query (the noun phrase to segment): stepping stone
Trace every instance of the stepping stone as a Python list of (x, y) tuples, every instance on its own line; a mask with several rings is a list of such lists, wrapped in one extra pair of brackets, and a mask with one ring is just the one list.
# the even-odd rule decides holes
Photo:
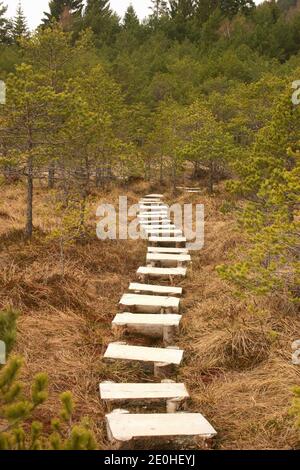
[(177, 189), (186, 190), (184, 191), (193, 192), (200, 192), (202, 191), (201, 188), (185, 187), (177, 187)]
[(155, 266), (156, 263), (160, 263), (161, 265), (172, 266), (182, 266), (187, 263), (191, 262), (191, 256), (188, 254), (177, 254), (157, 253), (148, 253), (146, 259), (151, 265)]
[(169, 209), (168, 206), (164, 205), (154, 205), (150, 206), (144, 205), (139, 205), (140, 211), (145, 211), (148, 213), (152, 213), (156, 211), (156, 212), (165, 211)]
[(144, 197), (148, 199), (149, 198), (153, 198), (160, 199), (164, 197), (164, 195), (160, 194), (151, 194), (144, 196)]
[(215, 430), (207, 420), (199, 413), (179, 413), (149, 414), (131, 414), (126, 410), (115, 410), (111, 413), (106, 415), (107, 432), (110, 441), (118, 446), (125, 442), (141, 438), (157, 437), (161, 438), (168, 437), (194, 437), (198, 436), (204, 439), (210, 439), (217, 434)]
[(114, 329), (126, 328), (128, 331), (132, 331), (147, 336), (155, 338), (163, 338), (164, 344), (168, 345), (173, 343), (178, 332), (180, 323), (182, 316), (175, 314), (168, 314), (130, 313), (126, 312), (121, 314), (117, 314), (112, 323)]
[(172, 284), (173, 280), (173, 277), (185, 277), (187, 272), (186, 268), (179, 267), (175, 268), (162, 268), (147, 266), (143, 267), (141, 267), (137, 270), (137, 274), (143, 283), (147, 278), (158, 277), (165, 278), (169, 279)]
[(176, 228), (175, 225), (171, 224), (164, 223), (159, 225), (155, 223), (148, 223), (150, 222), (144, 223), (146, 222), (142, 223), (141, 221), (140, 225), (146, 230), (162, 230), (166, 231), (168, 230), (172, 230)]
[(176, 383), (170, 380), (166, 380), (159, 383), (124, 383), (104, 382), (99, 385), (101, 399), (109, 403), (117, 401), (125, 401), (123, 402), (134, 401), (135, 405), (137, 400), (147, 404), (161, 400), (166, 402), (166, 411), (169, 413), (176, 412), (186, 399), (189, 398), (189, 394), (184, 384), (182, 383)]
[(159, 244), (162, 245), (168, 244), (167, 245), (171, 244), (175, 244), (176, 247), (180, 247), (178, 246), (181, 245), (186, 244), (187, 240), (186, 241), (186, 237), (181, 236), (175, 237), (152, 236), (149, 238), (149, 242), (154, 244), (155, 245)]
[(182, 361), (184, 351), (174, 347), (161, 348), (151, 347), (135, 346), (118, 343), (110, 343), (104, 355), (104, 359), (131, 361), (137, 361), (153, 366), (153, 372), (155, 377), (164, 376), (174, 373), (174, 367), (180, 365)]
[(156, 203), (163, 202), (159, 199), (161, 198), (143, 198), (139, 200), (139, 203)]
[(119, 303), (120, 307), (123, 311), (129, 307), (133, 312), (152, 313), (178, 313), (179, 311), (180, 299), (176, 297), (161, 296), (147, 295), (133, 294), (124, 294), (121, 299)]
[(164, 209), (161, 211), (145, 212), (141, 212), (138, 214), (138, 218), (144, 219), (149, 218), (147, 219), (158, 218), (169, 218), (168, 215), (168, 210)]
[(129, 291), (133, 291), (136, 293), (147, 293), (156, 294), (178, 296), (182, 295), (183, 290), (181, 287), (165, 286), (146, 284), (135, 283), (131, 283), (129, 287)]
[(160, 236), (158, 235), (165, 236), (172, 236), (176, 237), (178, 236), (182, 236), (183, 234), (182, 230), (174, 228), (171, 228), (167, 229), (163, 227), (164, 228), (154, 229), (144, 229), (147, 235), (152, 236), (156, 236), (154, 235)]
[(153, 228), (151, 227), (158, 228), (165, 228), (165, 226), (169, 226), (170, 228), (171, 220), (166, 218), (167, 219), (154, 219), (156, 220), (150, 219), (140, 219), (139, 222), (142, 227), (149, 228)]
[(138, 220), (141, 222), (142, 221), (151, 221), (151, 222), (159, 220), (159, 221), (166, 220), (170, 220), (168, 215), (167, 211), (164, 213), (157, 213), (149, 215), (142, 214), (141, 216), (138, 216)]
[(186, 248), (177, 248), (159, 247), (148, 247), (148, 253), (161, 253), (180, 254), (188, 254), (189, 252), (190, 251)]
[(150, 207), (157, 205), (155, 206), (161, 206), (165, 205), (165, 203), (161, 201), (153, 200), (140, 200), (139, 203), (140, 206), (146, 205)]

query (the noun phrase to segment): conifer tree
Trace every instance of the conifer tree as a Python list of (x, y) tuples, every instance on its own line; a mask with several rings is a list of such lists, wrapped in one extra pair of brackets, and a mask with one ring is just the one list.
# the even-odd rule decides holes
[(290, 410), (290, 414), (295, 417), (295, 424), (298, 430), (299, 428), (300, 430), (300, 386), (297, 386), (293, 388), (293, 392), (294, 396), (291, 409)]
[(18, 42), (21, 38), (25, 38), (29, 36), (29, 30), (27, 24), (26, 18), (23, 12), (22, 7), (20, 2), (19, 2), (16, 13), (16, 15), (13, 20), (13, 22), (12, 35), (15, 42)]
[(290, 86), (279, 97), (275, 105), (271, 122), (259, 131), (252, 149), (245, 160), (236, 160), (235, 167), (241, 180), (231, 182), (229, 186), (234, 193), (244, 196), (249, 202), (245, 208), (240, 222), (247, 236), (249, 249), (238, 262), (231, 266), (220, 266), (218, 270), (223, 278), (234, 282), (242, 292), (247, 290), (264, 295), (274, 291), (279, 292), (289, 301), (297, 303), (300, 297), (299, 289), (300, 267), (298, 256), (299, 238), (300, 163), (299, 130), (299, 107), (292, 104), (290, 94)]
[(11, 32), (12, 26), (10, 21), (6, 18), (7, 6), (2, 3), (4, 2), (0, 1), (0, 45), (10, 43), (11, 37)]
[(25, 236), (30, 239), (33, 232), (33, 187), (36, 168), (48, 161), (48, 147), (56, 125), (56, 121), (55, 117), (61, 110), (61, 106), (58, 106), (58, 101), (65, 95), (57, 95), (52, 87), (48, 86), (45, 74), (39, 72), (35, 72), (31, 66), (23, 64), (16, 68), (16, 73), (9, 76), (7, 80), (7, 99), (6, 103), (3, 107), (4, 119), (1, 121), (0, 130), (6, 139), (8, 145), (8, 149), (6, 159), (21, 168), (26, 176), (27, 184), (27, 204)]
[(194, 0), (171, 0), (169, 1), (170, 7), (170, 14), (172, 18), (180, 17), (185, 20), (191, 17), (195, 12), (195, 5)]
[(166, 0), (151, 0), (151, 4), (150, 8), (151, 12), (151, 16), (155, 19), (158, 20), (160, 17), (168, 15), (168, 4)]
[(220, 3), (220, 8), (223, 13), (229, 18), (232, 18), (240, 12), (244, 14), (248, 13), (255, 8), (255, 2), (252, 0), (221, 0)]
[(8, 308), (0, 311), (0, 341), (4, 341), (6, 348), (6, 353), (10, 352), (14, 344), (16, 337), (16, 321), (18, 317), (19, 312), (11, 308)]
[[(23, 385), (18, 378), (23, 362), (22, 358), (18, 357), (12, 357), (5, 366), (0, 371), (0, 450), (94, 450), (97, 445), (93, 435), (84, 421), (78, 424), (74, 424), (74, 403), (70, 392), (65, 392), (61, 394), (60, 399), (62, 407), (59, 418), (52, 419), (50, 432), (44, 431), (42, 423), (33, 419), (33, 414), (48, 398), (48, 378), (46, 374), (42, 373), (36, 375), (31, 386), (30, 396), (25, 396), (23, 389)], [(30, 432), (26, 431), (29, 427)]]
[(139, 29), (140, 25), (139, 19), (136, 13), (132, 4), (130, 4), (127, 9), (125, 13), (123, 22), (123, 26), (125, 30), (133, 33), (137, 31)]
[(109, 0), (87, 0), (86, 8), (84, 14), (84, 23), (85, 27), (91, 28), (93, 32), (98, 39), (101, 43), (105, 42), (106, 43), (115, 41), (115, 35), (119, 30), (119, 18), (113, 13), (111, 9)]
[(84, 6), (83, 4), (83, 0), (50, 0), (49, 5), (49, 12), (44, 13), (45, 16), (43, 20), (43, 25), (48, 25), (54, 22), (58, 22), (63, 26), (64, 30), (68, 30), (72, 29), (73, 24), (80, 22)]

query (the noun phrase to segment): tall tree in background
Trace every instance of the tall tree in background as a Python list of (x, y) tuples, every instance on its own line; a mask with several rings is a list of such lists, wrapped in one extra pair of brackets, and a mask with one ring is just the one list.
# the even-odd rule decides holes
[(190, 18), (194, 13), (195, 11), (195, 4), (194, 0), (170, 0), (170, 13), (172, 18), (175, 18), (176, 16), (180, 16), (184, 19)]
[(49, 13), (45, 11), (45, 17), (43, 21), (44, 26), (54, 22), (58, 22), (62, 25), (65, 30), (70, 30), (74, 21), (78, 23), (81, 19), (84, 6), (83, 4), (83, 0), (50, 0), (49, 5)]
[(169, 0), (171, 23), (170, 36), (175, 39), (181, 41), (190, 36), (191, 28), (191, 22), (195, 14), (196, 10), (195, 4), (194, 0)]
[(119, 30), (119, 19), (115, 13), (111, 10), (109, 0), (87, 0), (86, 8), (84, 14), (84, 26), (91, 28), (93, 32), (98, 39), (102, 43), (110, 43), (114, 41), (114, 37), (115, 33)]
[(12, 33), (14, 41), (17, 42), (22, 38), (26, 37), (25, 38), (29, 36), (29, 31), (26, 18), (25, 16), (20, 1), (19, 3), (16, 12), (16, 16), (14, 17), (13, 22)]
[(168, 15), (168, 4), (166, 0), (151, 0), (151, 4), (152, 4), (150, 8), (151, 12), (151, 16), (156, 19), (158, 19), (163, 16)]
[(33, 232), (33, 186), (36, 168), (45, 163), (47, 153), (46, 149), (52, 132), (53, 123), (55, 122), (54, 115), (60, 108), (55, 101), (55, 93), (47, 84), (46, 77), (41, 73), (34, 72), (31, 66), (23, 64), (20, 66), (16, 67), (16, 73), (7, 79), (7, 102), (4, 107), (1, 117), (1, 133), (7, 140), (9, 147), (6, 157), (9, 163), (17, 166), (22, 169), (26, 177), (27, 183), (27, 203), (25, 236), (30, 239)]
[(134, 32), (139, 29), (140, 24), (139, 19), (136, 13), (132, 4), (130, 4), (127, 9), (124, 16), (123, 25), (124, 29), (131, 32)]
[(223, 13), (229, 18), (232, 18), (240, 12), (244, 14), (248, 14), (251, 10), (255, 8), (255, 2), (252, 0), (221, 0), (220, 3), (220, 8)]
[(4, 2), (0, 1), (0, 44), (10, 43), (10, 36), (11, 24), (9, 20), (5, 17), (5, 15), (7, 11), (7, 6), (2, 3)]

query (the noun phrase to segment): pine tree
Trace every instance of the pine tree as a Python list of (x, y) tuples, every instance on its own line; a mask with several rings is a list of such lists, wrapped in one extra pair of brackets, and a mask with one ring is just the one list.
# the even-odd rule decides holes
[[(29, 396), (25, 396), (23, 392), (23, 385), (18, 379), (22, 367), (23, 361), (21, 357), (12, 357), (9, 361), (6, 366), (0, 369), (0, 450), (95, 450), (97, 446), (96, 442), (92, 433), (89, 429), (88, 423), (83, 421), (78, 424), (74, 424), (74, 404), (71, 392), (65, 392), (60, 395), (60, 399), (62, 407), (59, 418), (52, 419), (50, 433), (43, 430), (43, 426), (41, 422), (33, 420), (33, 414), (48, 398), (48, 378), (46, 374), (40, 373), (35, 376), (32, 384)], [(30, 432), (26, 431), (29, 427)]]
[(157, 20), (158, 19), (163, 16), (167, 16), (168, 14), (168, 4), (166, 0), (151, 0), (151, 4), (152, 4), (150, 8), (151, 12), (151, 16)]
[(47, 162), (49, 139), (55, 128), (55, 117), (61, 108), (57, 105), (56, 98), (60, 99), (56, 94), (53, 88), (47, 85), (47, 79), (44, 73), (35, 72), (31, 66), (24, 64), (16, 67), (16, 73), (9, 76), (7, 80), (7, 100), (5, 106), (3, 106), (3, 118), (1, 121), (0, 131), (7, 140), (8, 148), (6, 158), (7, 160), (23, 169), (27, 180), (27, 205), (25, 234), (27, 238), (31, 239), (33, 231), (33, 193), (34, 173), (36, 168), (41, 164)]
[(16, 13), (16, 15), (13, 20), (13, 24), (12, 33), (14, 41), (17, 42), (22, 38), (25, 38), (29, 36), (29, 30), (27, 24), (26, 18), (23, 12), (22, 7), (20, 2), (19, 2)]
[(109, 0), (87, 0), (86, 11), (85, 9), (85, 14), (92, 14), (111, 17), (112, 11), (110, 7), (110, 4)]
[(248, 240), (248, 249), (237, 263), (231, 266), (221, 266), (217, 269), (224, 279), (232, 281), (238, 286), (241, 292), (248, 291), (264, 295), (276, 291), (293, 303), (299, 303), (300, 296), (299, 292), (300, 266), (298, 254), (299, 245), (300, 155), (299, 130), (299, 118), (300, 108), (291, 103), (290, 88), (289, 85), (276, 102), (271, 121), (257, 133), (256, 141), (245, 159), (237, 160), (234, 166), (240, 177), (240, 181), (233, 181), (229, 186), (232, 191), (250, 201), (245, 208), (240, 221)]
[(133, 6), (130, 4), (127, 9), (125, 13), (123, 22), (123, 26), (125, 30), (130, 32), (134, 32), (138, 30), (140, 25), (139, 19), (135, 11)]
[(4, 310), (0, 311), (0, 341), (4, 341), (6, 348), (6, 353), (10, 352), (14, 344), (16, 337), (16, 321), (18, 317), (19, 312), (11, 308), (9, 308)]
[(195, 4), (194, 0), (171, 0), (169, 1), (170, 7), (170, 14), (172, 18), (176, 18), (178, 16), (185, 20), (191, 17), (195, 12)]
[(295, 427), (296, 425), (297, 429), (300, 429), (300, 386), (297, 386), (293, 388), (293, 392), (294, 396), (291, 409), (290, 410), (290, 415), (295, 417)]
[(170, 14), (171, 20), (170, 31), (169, 33), (172, 38), (182, 41), (186, 38), (191, 36), (192, 30), (192, 22), (195, 16), (196, 12), (196, 6), (194, 0), (169, 0), (170, 10)]
[(0, 1), (0, 45), (10, 43), (11, 37), (11, 30), (12, 26), (10, 21), (5, 17), (5, 15), (7, 11), (7, 6), (4, 5), (2, 1)]
[(229, 18), (232, 18), (240, 12), (244, 14), (248, 13), (255, 8), (255, 4), (254, 0), (221, 0), (220, 3), (220, 8), (223, 13)]
[(50, 12), (44, 12), (45, 17), (43, 20), (43, 25), (48, 25), (56, 21), (62, 25), (65, 30), (69, 30), (72, 29), (72, 23), (80, 21), (81, 19), (84, 6), (83, 4), (83, 0), (50, 0), (49, 4), (49, 8)]
[(109, 0), (88, 0), (84, 14), (84, 23), (85, 27), (91, 28), (93, 32), (97, 38), (101, 43), (110, 43), (114, 42), (115, 38), (115, 34), (119, 31), (119, 18), (111, 11)]

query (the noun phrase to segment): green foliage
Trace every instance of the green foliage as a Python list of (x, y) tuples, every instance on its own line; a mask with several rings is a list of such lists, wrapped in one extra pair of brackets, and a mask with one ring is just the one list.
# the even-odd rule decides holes
[(44, 13), (43, 25), (48, 26), (52, 24), (59, 23), (65, 31), (69, 31), (77, 27), (80, 22), (84, 5), (82, 0), (50, 0), (49, 5), (49, 13)]
[(19, 312), (11, 308), (7, 308), (7, 309), (0, 311), (0, 340), (4, 342), (6, 346), (6, 352), (9, 353), (13, 347), (16, 337), (16, 323), (19, 313)]
[(22, 8), (21, 3), (19, 3), (17, 8), (16, 15), (13, 20), (12, 27), (12, 34), (13, 40), (17, 43), (21, 38), (28, 37), (29, 35), (29, 30), (27, 24), (26, 18), (23, 12)]
[(298, 386), (293, 388), (294, 397), (292, 407), (290, 411), (290, 414), (295, 417), (296, 421), (295, 422), (296, 426), (300, 429), (300, 387)]
[(234, 166), (240, 177), (228, 186), (232, 191), (251, 201), (245, 206), (241, 219), (241, 225), (248, 236), (249, 248), (245, 258), (233, 266), (220, 266), (219, 271), (223, 278), (231, 280), (244, 289), (260, 294), (266, 294), (270, 292), (280, 292), (294, 302), (299, 302), (299, 278), (300, 266), (297, 254), (299, 245), (299, 208), (300, 192), (299, 125), (300, 109), (291, 103), (291, 96), (290, 89), (286, 89), (278, 98), (275, 104), (271, 122), (258, 132), (252, 148), (246, 160), (236, 161)]
[(11, 22), (7, 19), (6, 15), (7, 11), (7, 7), (1, 0), (0, 5), (0, 44), (10, 43), (11, 39), (11, 26), (12, 28)]
[[(75, 409), (71, 393), (67, 391), (60, 395), (61, 407), (60, 418), (53, 419), (50, 434), (48, 434), (44, 431), (42, 423), (34, 419), (37, 409), (47, 401), (48, 397), (48, 379), (47, 375), (43, 373), (37, 374), (34, 378), (31, 388), (31, 392), (29, 397), (25, 396), (23, 383), (19, 382), (18, 378), (23, 362), (22, 358), (16, 357), (12, 357), (4, 368), (0, 369), (0, 450), (44, 450), (48, 449), (59, 450), (94, 450), (97, 446), (96, 442), (92, 433), (89, 428), (88, 423), (83, 420), (80, 424), (74, 424), (74, 413)], [(28, 427), (30, 430), (29, 434), (27, 431)]]

